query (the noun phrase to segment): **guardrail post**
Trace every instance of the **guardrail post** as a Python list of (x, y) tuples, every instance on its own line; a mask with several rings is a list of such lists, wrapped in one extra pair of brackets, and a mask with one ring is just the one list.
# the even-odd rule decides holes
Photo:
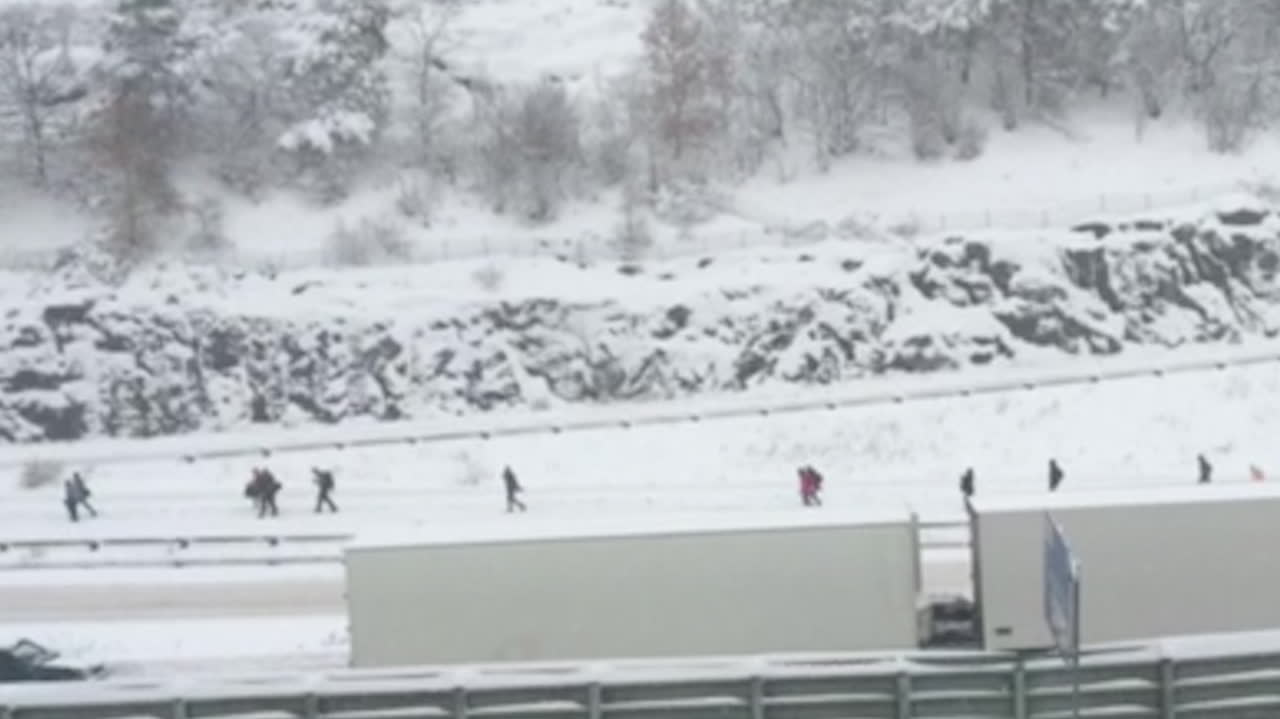
[(1012, 698), (1013, 702), (1012, 715), (1015, 719), (1028, 719), (1027, 679), (1025, 661), (1020, 654), (1016, 659), (1012, 679)]
[(1176, 684), (1174, 660), (1164, 656), (1160, 661), (1158, 667), (1160, 702), (1160, 716), (1164, 719), (1174, 719), (1176, 712), (1176, 695), (1175, 690)]
[(764, 699), (764, 679), (760, 676), (755, 676), (751, 678), (749, 688), (749, 705), (750, 715), (752, 719), (764, 719), (765, 714)]
[(911, 678), (909, 673), (904, 669), (897, 674), (896, 681), (896, 695), (897, 719), (911, 719), (912, 712), (911, 691)]
[(303, 698), (304, 717), (308, 719), (316, 719), (319, 715), (319, 698), (314, 692), (308, 692)]
[(588, 719), (601, 719), (602, 715), (602, 688), (599, 682), (592, 682), (587, 687), (587, 699)]
[(454, 689), (453, 694), (453, 719), (466, 719), (468, 712), (468, 701), (466, 688), (459, 686)]
[(187, 719), (188, 714), (185, 698), (177, 697), (171, 703), (171, 715), (172, 719)]

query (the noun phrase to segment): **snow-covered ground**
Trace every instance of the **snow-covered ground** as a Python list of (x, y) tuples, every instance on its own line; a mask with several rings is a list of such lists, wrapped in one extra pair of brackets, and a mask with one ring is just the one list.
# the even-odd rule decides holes
[[(640, 427), (426, 445), (287, 454), (271, 458), (214, 460), (188, 465), (174, 461), (102, 466), (88, 474), (104, 517), (66, 530), (108, 534), (199, 527), (209, 530), (260, 530), (263, 524), (252, 518), (242, 492), (251, 465), (268, 464), (285, 483), (282, 518), (267, 521), (280, 530), (313, 531), (368, 517), (434, 520), (501, 510), (497, 473), (510, 464), (527, 484), (535, 511), (575, 514), (642, 502), (689, 508), (787, 506), (792, 503), (794, 468), (811, 461), (828, 476), (831, 496), (853, 502), (906, 499), (933, 510), (957, 510), (956, 478), (969, 465), (977, 471), (979, 491), (1043, 491), (1046, 460), (1055, 456), (1067, 471), (1066, 488), (1169, 483), (1194, 480), (1194, 456), (1202, 451), (1216, 464), (1221, 481), (1245, 481), (1249, 465), (1277, 466), (1280, 456), (1273, 439), (1280, 429), (1280, 375), (1272, 364), (1178, 376), (1137, 378), (1089, 385), (761, 418), (728, 419), (692, 425)], [(0, 516), (9, 535), (65, 523), (56, 486), (24, 491), (14, 469), (0, 487)], [(310, 514), (309, 467), (335, 467), (344, 515), (335, 518)], [(556, 493), (556, 501), (538, 499), (542, 491)]]

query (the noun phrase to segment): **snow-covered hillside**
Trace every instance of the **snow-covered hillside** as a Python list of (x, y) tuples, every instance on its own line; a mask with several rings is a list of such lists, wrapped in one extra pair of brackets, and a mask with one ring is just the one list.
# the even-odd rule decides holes
[[(788, 3), (683, 2), (648, 0), (349, 0), (271, 0), (267, 2), (91, 0), (55, 4), (0, 0), (4, 24), (21, 30), (0, 45), (0, 65), (13, 80), (0, 93), (0, 262), (43, 266), (63, 246), (107, 237), (135, 251), (229, 257), (244, 266), (387, 262), (467, 256), (488, 251), (527, 253), (566, 242), (593, 255), (616, 254), (619, 236), (642, 240), (631, 251), (652, 253), (759, 242), (794, 232), (831, 233), (842, 223), (952, 229), (1068, 225), (1097, 210), (1130, 211), (1202, 199), (1241, 181), (1280, 181), (1280, 141), (1265, 131), (1272, 78), (1255, 56), (1263, 23), (1245, 3), (1046, 2), (1039, 17), (997, 12), (998, 2), (807, 3), (807, 12), (787, 12)], [(663, 92), (683, 77), (699, 94), (676, 120)], [(141, 68), (156, 91), (135, 107), (127, 79)], [(1035, 58), (1013, 57), (1006, 39), (1030, 32)], [(681, 62), (662, 67), (663, 47)]]
[(557, 405), (663, 399), (789, 383), (814, 385), (885, 373), (911, 373), (1124, 351), (1128, 347), (1231, 341), (1252, 335), (1273, 335), (1279, 326), (1280, 219), (1260, 200), (1242, 199), (1192, 218), (1156, 215), (1059, 231), (996, 232), (949, 236), (918, 242), (827, 241), (792, 249), (750, 250), (639, 265), (574, 262), (573, 258), (442, 263), (421, 268), (264, 273), (156, 265), (116, 278), (102, 258), (73, 253), (54, 275), (10, 275), (0, 286), (8, 309), (0, 323), (0, 436), (11, 442), (96, 436), (151, 436), (262, 423), (334, 422), (354, 418), (395, 419)]

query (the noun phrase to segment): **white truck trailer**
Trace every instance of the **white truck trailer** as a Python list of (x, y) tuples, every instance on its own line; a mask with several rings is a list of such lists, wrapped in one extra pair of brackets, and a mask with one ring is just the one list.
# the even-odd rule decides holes
[(352, 663), (356, 667), (799, 652), (913, 649), (917, 646), (917, 605), (920, 583), (919, 550), (914, 515), (904, 506), (876, 512), (794, 511), (764, 516), (734, 513), (684, 517), (655, 515), (633, 518), (535, 520), (523, 515), (502, 523), (442, 525), (407, 537), (358, 536), (345, 552)]
[(1240, 483), (1122, 491), (1063, 492), (1031, 496), (975, 497), (970, 505), (976, 599), (984, 648), (1021, 651), (1052, 646), (1044, 615), (1044, 537), (1046, 512), (1061, 526), (1068, 544), (1081, 565), (1081, 640), (1083, 644), (1139, 640), (1161, 636), (1275, 629), (1280, 626), (1280, 486)]

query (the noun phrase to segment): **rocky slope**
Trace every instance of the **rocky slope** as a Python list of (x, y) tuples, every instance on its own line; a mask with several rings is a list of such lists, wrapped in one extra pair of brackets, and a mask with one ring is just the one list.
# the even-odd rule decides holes
[[(684, 267), (560, 267), (570, 283), (603, 276), (608, 289), (592, 297), (526, 292), (468, 299), (422, 294), (446, 268), (402, 270), (394, 276), (374, 270), (271, 276), (211, 269), (151, 267), (121, 277), (91, 254), (69, 255), (51, 276), (4, 278), (0, 299), (0, 441), (23, 442), (102, 435), (152, 436), (257, 423), (337, 422), (354, 416), (387, 419), (491, 411), (513, 406), (671, 398), (718, 391), (741, 391), (766, 383), (829, 383), (872, 374), (948, 370), (1044, 354), (1114, 354), (1136, 345), (1224, 342), (1255, 334), (1273, 335), (1280, 324), (1280, 219), (1258, 202), (1190, 219), (1150, 219), (1117, 225), (1091, 223), (1063, 232), (939, 237), (895, 248), (836, 242), (748, 257), (708, 257)], [(641, 282), (657, 288), (657, 299), (627, 292)]]

